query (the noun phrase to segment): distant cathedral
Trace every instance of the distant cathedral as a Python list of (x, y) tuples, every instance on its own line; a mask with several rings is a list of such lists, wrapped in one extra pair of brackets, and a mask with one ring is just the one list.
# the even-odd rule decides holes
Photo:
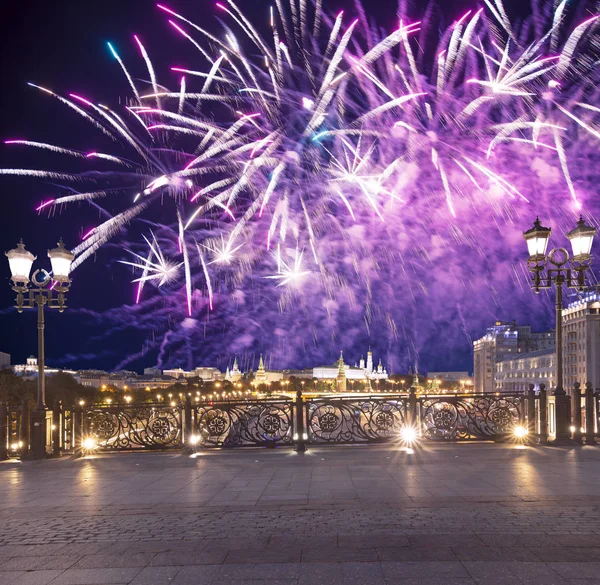
[(239, 369), (237, 357), (236, 355), (234, 362), (232, 370), (226, 369), (225, 380), (229, 381), (233, 383), (239, 381), (242, 377), (242, 373)]

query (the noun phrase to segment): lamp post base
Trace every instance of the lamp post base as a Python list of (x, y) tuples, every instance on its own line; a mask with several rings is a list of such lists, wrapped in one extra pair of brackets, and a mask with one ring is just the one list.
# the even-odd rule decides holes
[(580, 444), (571, 437), (571, 397), (564, 392), (565, 391), (558, 387), (554, 394), (555, 404), (555, 424), (556, 432), (555, 439), (549, 442), (554, 446), (576, 446)]
[(42, 459), (46, 457), (46, 409), (40, 409), (36, 408), (31, 413), (31, 421), (30, 434), (31, 432), (29, 459)]

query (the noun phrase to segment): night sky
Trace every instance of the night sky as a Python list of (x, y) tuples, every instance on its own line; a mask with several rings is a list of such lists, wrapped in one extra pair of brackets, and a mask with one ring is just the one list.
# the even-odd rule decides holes
[[(25, 82), (31, 81), (63, 93), (78, 90), (100, 102), (104, 99), (114, 103), (115, 96), (129, 96), (128, 87), (119, 67), (109, 55), (105, 42), (113, 40), (120, 48), (130, 43), (133, 32), (141, 35), (152, 54), (159, 78), (167, 79), (174, 58), (185, 62), (187, 46), (173, 37), (164, 18), (149, 0), (65, 0), (46, 2), (23, 1), (4, 3), (0, 25), (2, 88), (0, 95), (0, 136), (2, 140), (24, 138), (80, 148), (96, 148), (98, 143), (91, 140), (88, 126), (76, 116), (66, 114), (63, 106), (28, 87)], [(130, 331), (107, 343), (105, 349), (90, 349), (89, 339), (102, 333), (102, 323), (94, 314), (132, 301), (129, 270), (115, 263), (115, 249), (108, 246), (76, 271), (68, 302), (71, 309), (62, 314), (47, 311), (46, 349), (47, 363), (76, 367), (113, 368), (122, 355), (139, 351), (146, 336)], [(94, 212), (82, 204), (76, 220), (73, 208), (56, 217), (38, 216), (33, 209), (46, 196), (49, 185), (43, 181), (26, 178), (0, 177), (2, 204), (0, 239), (4, 250), (11, 249), (21, 236), (28, 248), (49, 267), (46, 252), (61, 236), (70, 248), (79, 242), (85, 221), (93, 225)], [(20, 315), (11, 307), (13, 293), (9, 287), (8, 263), (0, 263), (0, 350), (12, 354), (13, 363), (22, 363), (27, 355), (36, 353), (35, 313), (30, 311)], [(39, 151), (7, 148), (0, 143), (0, 167), (59, 168), (56, 157), (49, 158)], [(218, 30), (213, 3), (206, 0), (169, 0), (168, 5), (210, 29)], [(472, 369), (471, 356), (463, 349), (456, 356), (441, 362), (430, 357), (424, 368)], [(394, 16), (394, 2), (368, 0), (369, 10), (382, 26)], [(445, 21), (450, 22), (460, 16), (466, 8), (477, 7), (475, 2), (442, 0)], [(270, 4), (261, 0), (239, 1), (241, 7), (254, 13)], [(135, 362), (136, 369), (153, 365), (153, 357)], [(345, 6), (342, 1), (324, 2), (334, 12)], [(326, 363), (336, 358), (326, 350), (322, 357)]]

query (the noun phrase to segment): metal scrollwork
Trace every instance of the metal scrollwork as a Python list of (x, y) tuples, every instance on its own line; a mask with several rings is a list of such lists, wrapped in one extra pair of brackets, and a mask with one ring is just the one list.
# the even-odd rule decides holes
[(522, 414), (523, 397), (516, 395), (492, 396), (440, 396), (419, 398), (421, 428), (424, 437), (430, 439), (454, 440), (477, 439), (490, 439), (504, 435), (520, 423)]
[(200, 441), (198, 445), (206, 447), (212, 446), (231, 447), (241, 446), (288, 445), (292, 445), (292, 422), (293, 402), (284, 400), (270, 401), (266, 400), (254, 402), (224, 402), (195, 405), (195, 432)]
[(306, 411), (309, 441), (313, 443), (352, 443), (384, 441), (397, 439), (399, 431), (405, 423), (408, 404), (408, 398), (404, 397), (371, 397), (362, 399), (350, 398), (326, 398), (314, 399), (307, 402)]
[(165, 406), (164, 404), (156, 405), (143, 404), (111, 407), (95, 407), (85, 410), (85, 435), (95, 439), (98, 450), (121, 450), (178, 448), (182, 446), (181, 437), (181, 413), (179, 408)]

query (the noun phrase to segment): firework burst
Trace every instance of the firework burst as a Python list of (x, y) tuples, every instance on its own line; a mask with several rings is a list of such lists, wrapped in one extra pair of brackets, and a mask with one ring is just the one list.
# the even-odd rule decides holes
[[(566, 2), (534, 2), (532, 16), (520, 23), (511, 22), (501, 0), (485, 0), (485, 8), (467, 12), (436, 38), (434, 11), (428, 10), (421, 21), (410, 17), (406, 3), (399, 2), (399, 21), (385, 33), (373, 27), (361, 6), (354, 21), (343, 13), (331, 15), (317, 2), (276, 0), (264, 25), (256, 25), (230, 0), (215, 5), (224, 28), (211, 32), (163, 4), (157, 5), (171, 32), (198, 51), (196, 63), (171, 68), (174, 79), (160, 84), (149, 51), (138, 36), (133, 37), (150, 80), (137, 82), (112, 44), (108, 48), (125, 75), (133, 95), (120, 112), (74, 93), (64, 96), (35, 85), (119, 145), (119, 152), (91, 152), (29, 140), (7, 141), (8, 146), (44, 149), (94, 167), (70, 173), (8, 168), (0, 173), (32, 176), (68, 184), (69, 189), (39, 203), (37, 212), (52, 213), (75, 201), (88, 201), (103, 210), (104, 221), (85, 234), (76, 251), (75, 268), (112, 238), (123, 238), (135, 261), (122, 261), (136, 271), (136, 302), (154, 307), (152, 297), (143, 298), (144, 282), (170, 289), (164, 313), (154, 312), (153, 328), (168, 318), (170, 333), (155, 345), (161, 362), (165, 344), (201, 335), (193, 322), (220, 323), (222, 348), (251, 352), (264, 345), (286, 362), (323, 354), (323, 344), (350, 349), (369, 338), (387, 352), (392, 367), (417, 359), (419, 354), (439, 347), (440, 329), (454, 347), (469, 347), (469, 330), (503, 314), (508, 298), (526, 294), (522, 274), (512, 268), (519, 251), (506, 252), (499, 242), (513, 239), (536, 212), (563, 223), (581, 209), (592, 222), (597, 211), (592, 176), (581, 160), (596, 160), (599, 143), (598, 65), (600, 58), (599, 17), (570, 12)], [(147, 221), (158, 228), (141, 243), (133, 239), (130, 224)], [(178, 329), (170, 316), (184, 295), (186, 307)], [(121, 201), (120, 211), (110, 215), (101, 204), (109, 196)], [(485, 260), (513, 278), (495, 277), (490, 269), (474, 270)], [(308, 332), (291, 342), (285, 330)]]

